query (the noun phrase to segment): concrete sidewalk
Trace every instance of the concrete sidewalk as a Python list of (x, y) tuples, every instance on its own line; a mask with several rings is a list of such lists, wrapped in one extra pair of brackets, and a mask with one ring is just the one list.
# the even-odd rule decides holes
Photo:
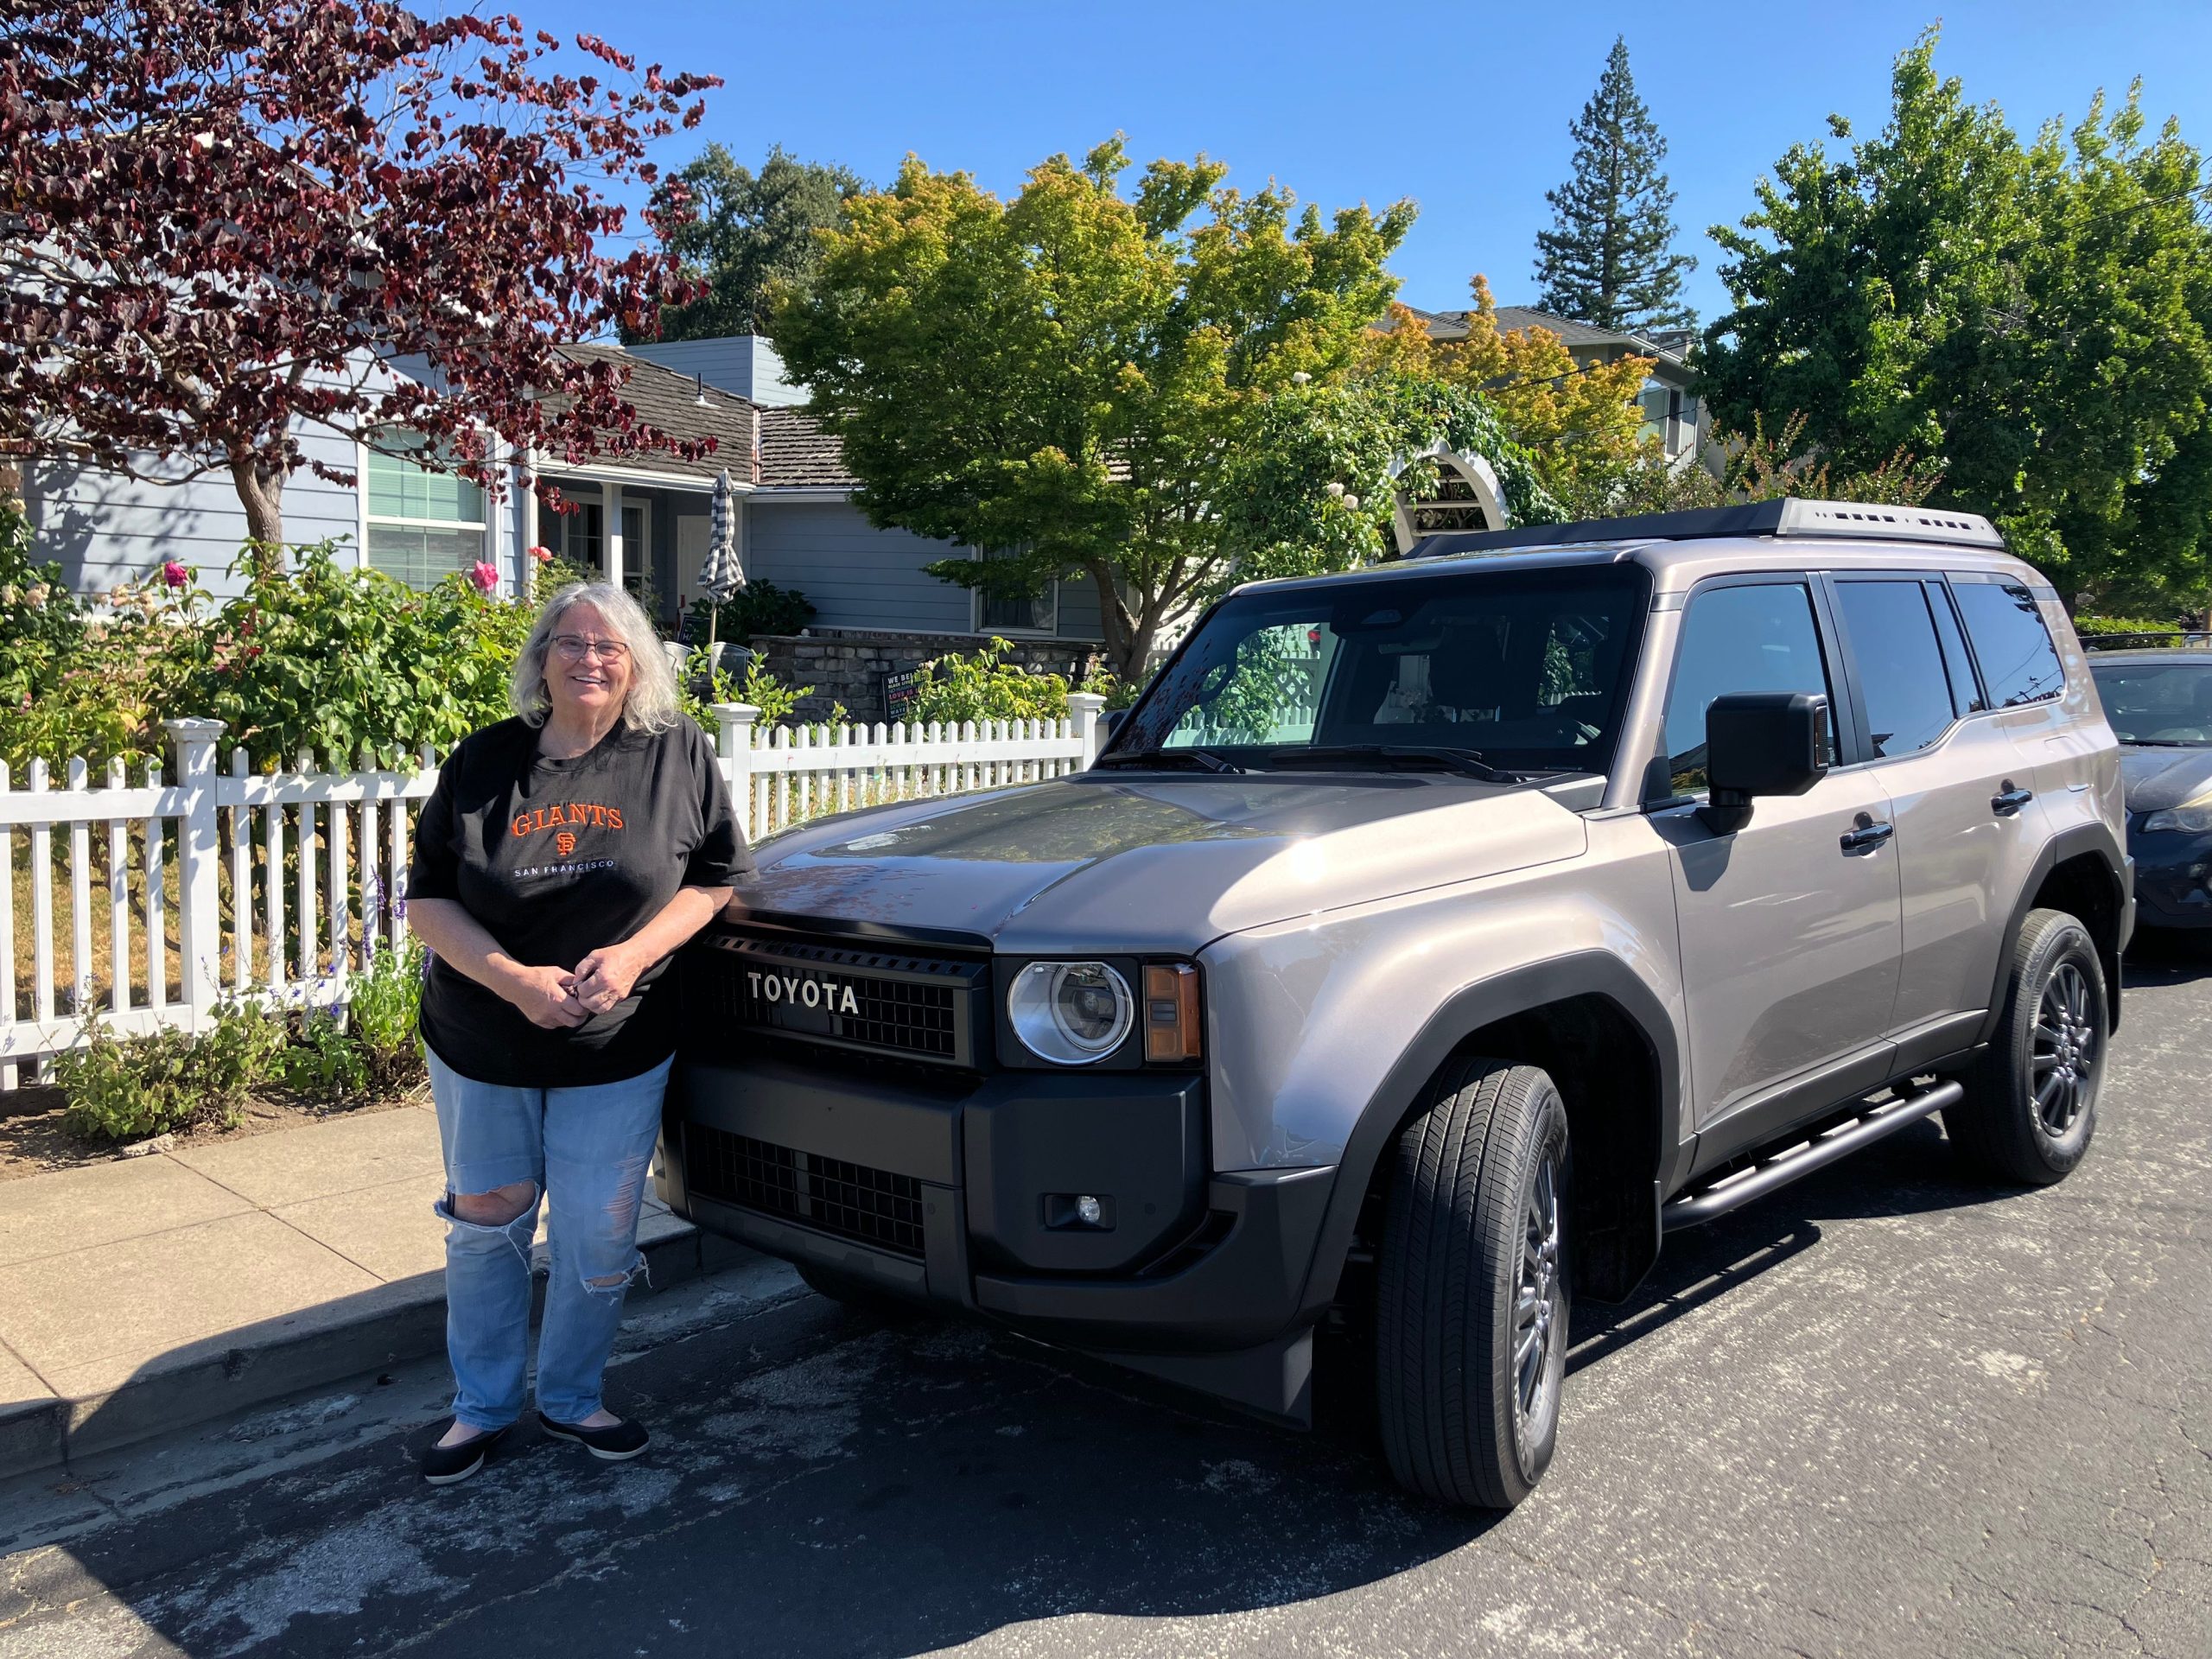
[[(438, 1351), (443, 1342), (443, 1225), (430, 1210), (442, 1186), (435, 1116), (425, 1103), (0, 1183), (0, 1476), (57, 1463), (296, 1390)], [(650, 1198), (639, 1238), (655, 1283), (666, 1284), (752, 1253), (701, 1236)]]

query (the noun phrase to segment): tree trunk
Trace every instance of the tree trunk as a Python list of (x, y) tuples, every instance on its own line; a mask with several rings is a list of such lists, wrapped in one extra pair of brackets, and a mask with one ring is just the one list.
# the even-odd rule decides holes
[(246, 518), (249, 550), (254, 570), (263, 577), (280, 575), (283, 569), (282, 501), (284, 477), (282, 472), (270, 467), (257, 456), (248, 454), (232, 457), (231, 474)]
[[(1102, 561), (1090, 563), (1088, 567), (1098, 594), (1102, 630), (1107, 653), (1117, 677), (1127, 682), (1132, 677), (1132, 650), (1135, 631), (1114, 580), (1112, 566)], [(1142, 657), (1141, 652), (1134, 658), (1141, 670)]]

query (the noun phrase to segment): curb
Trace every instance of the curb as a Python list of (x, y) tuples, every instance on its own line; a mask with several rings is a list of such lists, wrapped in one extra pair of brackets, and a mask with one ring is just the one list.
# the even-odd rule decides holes
[[(433, 1272), (345, 1301), (182, 1349), (114, 1389), (82, 1398), (31, 1402), (0, 1410), (0, 1478), (67, 1465), (76, 1457), (109, 1450), (293, 1393), (440, 1352), (444, 1344), (445, 1304), (442, 1274)], [(726, 1268), (756, 1254), (668, 1216), (639, 1232), (651, 1287), (658, 1289)], [(543, 1306), (543, 1279), (538, 1280), (532, 1323)], [(535, 1265), (544, 1266), (542, 1245)]]

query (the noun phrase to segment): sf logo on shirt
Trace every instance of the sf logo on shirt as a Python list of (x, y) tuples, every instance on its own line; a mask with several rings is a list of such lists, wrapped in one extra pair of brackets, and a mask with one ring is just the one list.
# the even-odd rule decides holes
[(542, 807), (516, 817), (510, 825), (512, 836), (521, 839), (552, 830), (555, 850), (559, 857), (566, 860), (575, 853), (579, 840), (572, 826), (588, 826), (620, 831), (625, 827), (620, 809), (594, 803), (577, 803)]

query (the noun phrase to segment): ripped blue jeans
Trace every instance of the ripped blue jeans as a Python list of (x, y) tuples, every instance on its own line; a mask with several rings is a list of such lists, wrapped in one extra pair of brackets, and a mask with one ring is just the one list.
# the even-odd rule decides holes
[[(453, 1413), (465, 1425), (489, 1430), (513, 1423), (523, 1408), (532, 1288), (530, 1253), (541, 1198), (548, 1210), (549, 1286), (539, 1338), (536, 1394), (539, 1412), (560, 1423), (578, 1423), (601, 1408), (601, 1375), (617, 1332), (627, 1286), (644, 1263), (635, 1239), (671, 1061), (632, 1078), (582, 1088), (524, 1088), (483, 1084), (455, 1073), (433, 1051), (427, 1058), (442, 1140), (448, 1191), (435, 1209), (447, 1224), (448, 1344), (456, 1386)], [(536, 1189), (527, 1209), (503, 1227), (469, 1223), (454, 1212), (453, 1198), (526, 1182)]]

